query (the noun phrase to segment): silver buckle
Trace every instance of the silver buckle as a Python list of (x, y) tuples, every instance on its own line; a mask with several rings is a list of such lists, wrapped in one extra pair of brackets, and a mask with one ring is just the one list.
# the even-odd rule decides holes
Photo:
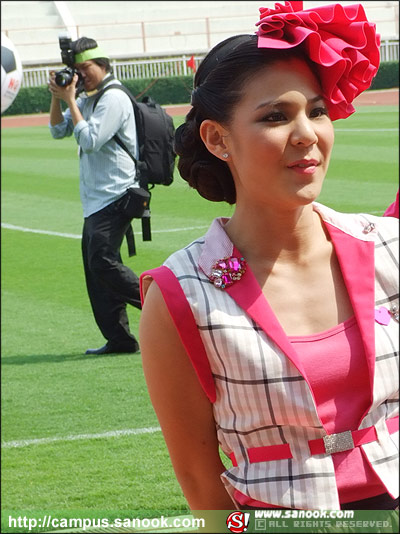
[(326, 453), (329, 454), (350, 450), (354, 448), (354, 442), (352, 436), (352, 432), (349, 430), (344, 432), (323, 436), (323, 439)]

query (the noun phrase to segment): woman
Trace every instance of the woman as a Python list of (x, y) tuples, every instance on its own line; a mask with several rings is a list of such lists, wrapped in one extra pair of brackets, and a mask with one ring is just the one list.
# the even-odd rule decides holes
[[(395, 218), (340, 214), (316, 202), (326, 174), (334, 140), (332, 120), (344, 118), (354, 111), (351, 103), (354, 97), (369, 86), (379, 63), (378, 40), (361, 7), (328, 6), (310, 11), (295, 11), (288, 1), (284, 7), (277, 4), (275, 11), (262, 8), (259, 34), (235, 36), (214, 47), (204, 60), (196, 73), (191, 110), (175, 136), (181, 176), (205, 198), (236, 205), (231, 219), (215, 219), (206, 235), (169, 257), (163, 266), (142, 275), (143, 308), (140, 335), (144, 370), (153, 406), (159, 419), (177, 477), (191, 509), (271, 508), (316, 509), (389, 509), (397, 507), (397, 449), (395, 433), (398, 427), (396, 347), (398, 334), (396, 239), (398, 230)], [(220, 457), (219, 446), (233, 463), (227, 470)]]

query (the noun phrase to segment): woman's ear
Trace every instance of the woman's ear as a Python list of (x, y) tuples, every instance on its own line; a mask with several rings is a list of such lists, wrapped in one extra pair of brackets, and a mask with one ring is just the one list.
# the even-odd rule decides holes
[(199, 133), (200, 131), (200, 136), (203, 142), (211, 154), (224, 161), (228, 160), (227, 159), (228, 149), (225, 140), (229, 133), (221, 124), (213, 120), (207, 119), (201, 123)]

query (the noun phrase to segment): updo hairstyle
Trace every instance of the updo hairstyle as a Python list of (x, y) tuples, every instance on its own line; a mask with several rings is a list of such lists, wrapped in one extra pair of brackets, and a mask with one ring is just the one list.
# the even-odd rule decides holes
[(214, 120), (225, 126), (229, 125), (236, 105), (240, 100), (245, 90), (245, 84), (266, 65), (278, 60), (298, 55), (297, 50), (281, 50), (258, 48), (256, 35), (236, 35), (225, 40), (214, 47), (202, 61), (195, 76), (191, 102), (192, 106), (183, 123), (175, 132), (175, 150), (179, 157), (178, 169), (183, 179), (203, 197), (211, 201), (225, 201), (230, 204), (236, 203), (236, 192), (234, 182), (228, 164), (210, 153), (201, 139), (199, 131), (201, 123), (207, 119)]

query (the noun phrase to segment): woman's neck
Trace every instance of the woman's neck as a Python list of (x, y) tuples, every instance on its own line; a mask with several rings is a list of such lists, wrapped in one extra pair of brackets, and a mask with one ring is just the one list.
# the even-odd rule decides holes
[(306, 262), (311, 261), (313, 256), (319, 249), (322, 243), (326, 243), (328, 237), (318, 213), (314, 210), (311, 204), (291, 210), (281, 211), (256, 207), (245, 212), (238, 206), (233, 216), (225, 226), (225, 230), (232, 241), (249, 263), (258, 262), (273, 264), (277, 262)]

